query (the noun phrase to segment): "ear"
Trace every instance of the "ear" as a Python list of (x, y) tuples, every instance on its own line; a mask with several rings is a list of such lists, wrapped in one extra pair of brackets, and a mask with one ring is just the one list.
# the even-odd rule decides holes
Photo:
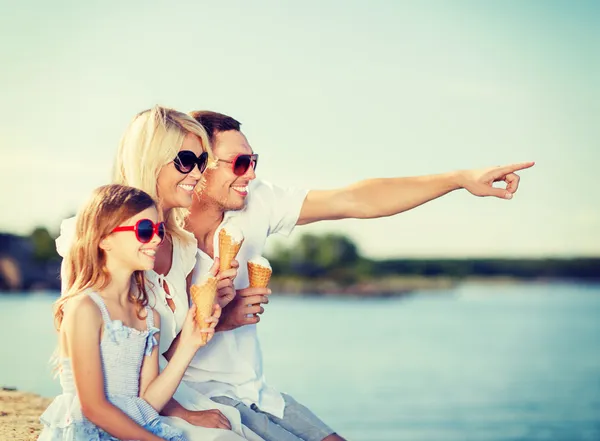
[(105, 237), (107, 238), (102, 239), (99, 245), (100, 248), (105, 251), (110, 251), (111, 249), (111, 242), (109, 237)]

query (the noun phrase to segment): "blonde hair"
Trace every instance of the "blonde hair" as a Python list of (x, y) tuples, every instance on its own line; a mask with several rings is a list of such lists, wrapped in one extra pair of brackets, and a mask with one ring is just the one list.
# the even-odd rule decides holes
[[(106, 267), (106, 254), (100, 247), (101, 241), (112, 233), (115, 228), (128, 219), (148, 208), (156, 206), (156, 202), (145, 192), (136, 188), (114, 184), (100, 187), (94, 191), (90, 199), (82, 208), (77, 216), (74, 241), (72, 248), (65, 258), (65, 293), (55, 304), (54, 309), (55, 327), (59, 331), (64, 315), (64, 306), (70, 299), (88, 289), (101, 290), (107, 286), (111, 279)], [(143, 271), (134, 271), (132, 278), (132, 288), (129, 294), (129, 301), (138, 305), (138, 315), (148, 303), (148, 299)]]
[[(162, 214), (161, 199), (157, 187), (158, 176), (162, 167), (171, 162), (177, 155), (186, 135), (191, 132), (200, 139), (203, 150), (209, 153), (209, 163), (213, 163), (214, 159), (207, 134), (204, 127), (187, 114), (175, 110), (159, 106), (144, 111), (135, 116), (121, 139), (113, 171), (113, 183), (118, 184), (132, 186), (143, 190), (156, 200)], [(194, 238), (184, 228), (184, 221), (189, 213), (188, 209), (179, 207), (170, 210), (165, 221), (167, 234), (188, 242)]]

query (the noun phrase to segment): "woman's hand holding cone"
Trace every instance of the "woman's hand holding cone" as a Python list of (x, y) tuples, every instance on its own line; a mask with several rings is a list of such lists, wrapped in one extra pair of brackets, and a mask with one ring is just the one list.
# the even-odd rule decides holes
[(237, 275), (239, 266), (238, 261), (234, 259), (231, 263), (231, 268), (227, 270), (218, 272), (217, 277), (218, 281), (217, 284), (217, 293), (216, 302), (223, 308), (231, 302), (236, 297), (236, 293), (233, 281)]

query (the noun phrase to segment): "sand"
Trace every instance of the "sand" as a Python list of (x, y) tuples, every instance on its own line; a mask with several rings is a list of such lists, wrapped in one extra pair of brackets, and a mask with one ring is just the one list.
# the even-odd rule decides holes
[(37, 439), (41, 429), (41, 425), (39, 421), (39, 417), (51, 402), (51, 399), (38, 396), (33, 394), (0, 388), (0, 440), (4, 441), (7, 440), (32, 441)]

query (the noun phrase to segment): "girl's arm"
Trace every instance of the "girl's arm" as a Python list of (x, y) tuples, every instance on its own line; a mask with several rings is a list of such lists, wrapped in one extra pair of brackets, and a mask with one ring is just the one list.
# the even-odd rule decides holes
[[(214, 328), (214, 332), (209, 332), (207, 343), (211, 340), (215, 332), (217, 332), (216, 326), (218, 325), (223, 310), (216, 302), (213, 308), (213, 312), (212, 317), (207, 319), (206, 329), (210, 329)], [(163, 355), (169, 362), (179, 347), (179, 344), (181, 333), (175, 337), (175, 338), (168, 349)]]
[[(164, 406), (169, 402), (176, 390), (188, 366), (198, 349), (205, 344), (202, 340), (202, 333), (209, 332), (209, 338), (213, 333), (218, 317), (209, 319), (212, 323), (207, 323), (206, 328), (201, 330), (195, 323), (195, 306), (192, 306), (188, 312), (181, 333), (181, 340), (164, 370), (159, 375), (159, 344), (154, 347), (151, 354), (144, 360), (141, 372), (140, 385), (140, 396), (160, 413)], [(159, 314), (153, 311), (156, 325), (159, 320)]]
[(142, 441), (158, 441), (162, 439), (147, 431), (136, 423), (123, 412), (107, 400), (104, 390), (104, 381), (100, 353), (100, 340), (103, 323), (100, 311), (91, 298), (83, 295), (70, 301), (61, 327), (65, 334), (66, 345), (68, 349), (67, 354), (71, 359), (74, 378), (77, 391), (80, 401), (83, 415), (94, 424), (118, 439), (134, 439)]

